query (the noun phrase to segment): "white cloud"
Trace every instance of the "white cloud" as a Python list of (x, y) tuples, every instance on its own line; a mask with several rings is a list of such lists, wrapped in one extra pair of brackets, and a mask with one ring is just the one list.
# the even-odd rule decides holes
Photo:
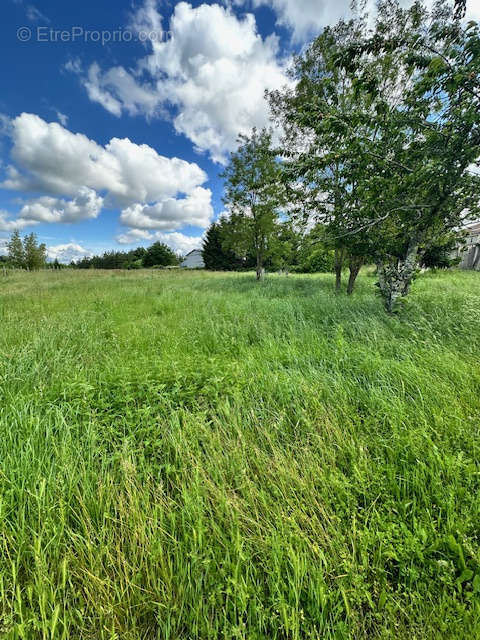
[(132, 244), (152, 239), (152, 234), (148, 231), (140, 229), (132, 229), (125, 233), (116, 236), (116, 240), (119, 244), (126, 245)]
[(28, 191), (44, 191), (56, 194), (75, 196), (80, 188), (85, 186), (96, 191), (106, 191), (117, 203), (128, 205), (138, 202), (152, 202), (175, 196), (179, 193), (189, 193), (208, 178), (197, 164), (178, 159), (161, 156), (152, 148), (147, 145), (138, 145), (127, 139), (114, 138), (104, 147), (82, 134), (75, 134), (57, 123), (47, 123), (37, 115), (25, 113), (13, 120), (13, 142), (12, 157), (20, 171), (15, 166), (8, 178), (0, 187)]
[(52, 261), (57, 260), (62, 263), (70, 263), (72, 260), (75, 261), (84, 257), (88, 257), (92, 255), (92, 253), (78, 244), (72, 243), (62, 244), (47, 247), (47, 258)]
[(86, 187), (81, 187), (76, 197), (72, 200), (68, 200), (56, 198), (49, 196), (44, 196), (28, 202), (22, 209), (20, 213), (20, 217), (49, 223), (61, 222), (65, 223), (97, 218), (103, 206), (103, 198), (97, 195), (95, 191)]
[(77, 74), (80, 74), (83, 70), (82, 64), (80, 59), (77, 57), (78, 58), (73, 58), (67, 61), (65, 64), (62, 68), (62, 70), (63, 70)]
[[(0, 188), (44, 194), (24, 206), (20, 216), (47, 222), (73, 222), (77, 220), (97, 217), (103, 205), (123, 208), (130, 216), (136, 212), (157, 222), (151, 228), (176, 229), (188, 224), (206, 227), (213, 213), (211, 205), (211, 191), (200, 186), (207, 180), (207, 174), (195, 163), (190, 163), (180, 159), (161, 156), (151, 146), (135, 144), (128, 139), (113, 138), (105, 147), (81, 134), (75, 134), (58, 123), (47, 123), (36, 115), (24, 113), (11, 122), (13, 146), (11, 155), (14, 162), (7, 169), (7, 175)], [(175, 199), (183, 194), (183, 198)]]
[[(253, 0), (253, 7), (268, 6), (277, 14), (277, 22), (291, 30), (295, 41), (302, 42), (319, 34), (324, 27), (337, 21), (341, 18), (347, 17), (350, 13), (351, 0)], [(235, 4), (245, 4), (245, 0), (240, 0)]]
[(209, 190), (198, 186), (190, 195), (183, 199), (170, 199), (151, 205), (136, 204), (122, 211), (120, 219), (121, 223), (127, 226), (145, 229), (161, 229), (166, 230), (179, 229), (187, 224), (203, 228), (207, 227), (213, 215), (213, 209), (211, 205), (211, 194)]
[(32, 226), (39, 223), (35, 221), (30, 219), (11, 219), (8, 212), (0, 210), (0, 232), (12, 232), (16, 230), (21, 230), (28, 226)]
[(135, 244), (139, 242), (144, 243), (148, 240), (149, 244), (158, 241), (166, 244), (172, 248), (172, 250), (179, 254), (184, 255), (195, 249), (201, 248), (203, 237), (198, 237), (188, 236), (179, 232), (166, 233), (162, 232), (151, 233), (147, 231), (138, 229), (133, 229), (128, 232), (117, 236), (116, 239), (119, 244)]
[[(339, 19), (352, 17), (351, 0), (233, 0), (233, 4), (237, 6), (257, 8), (261, 6), (266, 6), (271, 8), (277, 16), (277, 23), (289, 29), (292, 33), (292, 37), (295, 42), (303, 43), (319, 34), (326, 25), (335, 24)], [(480, 19), (480, 0), (467, 0), (467, 19)], [(374, 0), (366, 0), (365, 9), (372, 13), (376, 12)], [(400, 4), (405, 7), (413, 5), (413, 0), (400, 0)], [(426, 0), (426, 4), (432, 6), (432, 0)]]
[(7, 136), (11, 135), (11, 120), (7, 115), (0, 113), (0, 136)]
[[(166, 41), (150, 41), (151, 53), (139, 61), (132, 72), (116, 66), (103, 73), (97, 64), (91, 66), (87, 76), (82, 80), (91, 100), (98, 102), (114, 115), (120, 115), (124, 112), (134, 115), (141, 113), (148, 117), (157, 115), (168, 106), (173, 107), (175, 114), (173, 121), (175, 129), (190, 139), (199, 151), (208, 151), (215, 161), (224, 161), (228, 152), (235, 148), (238, 133), (248, 133), (253, 126), (262, 127), (268, 123), (268, 106), (264, 98), (265, 89), (278, 88), (287, 82), (284, 63), (278, 59), (278, 38), (273, 35), (264, 39), (257, 33), (255, 18), (251, 13), (239, 18), (227, 7), (203, 4), (195, 8), (184, 1), (176, 5), (168, 27), (171, 38)], [(158, 32), (163, 20), (153, 0), (147, 0), (133, 20), (133, 28)]]
[(68, 124), (68, 120), (69, 120), (68, 116), (57, 110), (56, 112), (57, 118), (62, 125), (62, 126), (66, 127)]
[(83, 82), (90, 100), (100, 103), (106, 110), (116, 116), (121, 116), (123, 109), (131, 115), (137, 115), (142, 113), (150, 117), (155, 115), (160, 106), (159, 98), (155, 90), (145, 86), (140, 85), (134, 77), (122, 67), (114, 67), (103, 74), (97, 63), (93, 63), (89, 68), (88, 75)]

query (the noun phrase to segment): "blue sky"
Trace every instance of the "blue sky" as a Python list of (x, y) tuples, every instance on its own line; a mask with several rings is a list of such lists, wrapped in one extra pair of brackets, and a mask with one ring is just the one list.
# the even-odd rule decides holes
[[(263, 97), (265, 88), (275, 89), (287, 82), (286, 67), (291, 52), (297, 51), (327, 24), (348, 14), (349, 0), (229, 0), (214, 2), (168, 2), (164, 0), (84, 0), (80, 3), (48, 0), (3, 0), (1, 9), (2, 63), (2, 90), (0, 102), (0, 247), (15, 227), (24, 232), (34, 231), (49, 248), (49, 255), (65, 261), (93, 252), (149, 244), (158, 238), (184, 254), (197, 245), (209, 222), (222, 212), (222, 184), (218, 177), (238, 134), (268, 123), (268, 108)], [(471, 15), (480, 14), (480, 1), (472, 0)]]

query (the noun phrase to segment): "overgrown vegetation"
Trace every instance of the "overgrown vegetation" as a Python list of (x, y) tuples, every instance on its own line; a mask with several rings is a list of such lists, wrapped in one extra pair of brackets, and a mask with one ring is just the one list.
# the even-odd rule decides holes
[(112, 272), (62, 270), (12, 274), (0, 281), (0, 635), (11, 640), (81, 640), (279, 639), (397, 638), (469, 640), (480, 635), (479, 459), (480, 391), (480, 302), (477, 272), (441, 272), (425, 274), (414, 283), (408, 310), (387, 317), (374, 296), (371, 274), (360, 275), (354, 297), (332, 296), (334, 275), (270, 277), (260, 287), (251, 275), (146, 271)]

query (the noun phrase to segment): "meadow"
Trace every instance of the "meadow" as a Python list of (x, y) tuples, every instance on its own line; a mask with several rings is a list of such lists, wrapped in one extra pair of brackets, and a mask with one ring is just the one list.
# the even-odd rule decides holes
[(469, 272), (426, 273), (415, 282), (410, 298), (395, 317), (385, 314), (370, 273), (361, 274), (354, 296), (334, 295), (332, 275), (270, 277), (257, 284), (252, 274), (219, 274), (152, 271), (112, 272), (68, 270), (13, 274), (0, 278), (0, 637), (10, 640), (159, 640), (198, 639), (299, 640), (383, 638), (418, 640), (480, 637), (480, 274)]

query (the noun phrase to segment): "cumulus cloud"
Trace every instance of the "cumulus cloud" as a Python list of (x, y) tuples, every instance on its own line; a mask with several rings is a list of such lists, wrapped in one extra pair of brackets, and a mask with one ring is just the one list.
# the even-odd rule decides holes
[(61, 244), (47, 247), (47, 258), (52, 261), (57, 260), (61, 263), (69, 264), (72, 260), (75, 261), (84, 257), (88, 257), (92, 255), (92, 253), (78, 244), (74, 243), (69, 243), (67, 244)]
[(134, 244), (139, 242), (143, 242), (149, 240), (154, 236), (148, 231), (140, 229), (132, 229), (125, 233), (116, 236), (116, 240), (119, 244), (126, 245)]
[(179, 232), (166, 233), (161, 231), (154, 233), (148, 231), (137, 229), (133, 229), (126, 233), (118, 235), (116, 239), (119, 244), (130, 245), (147, 242), (151, 243), (158, 241), (164, 243), (171, 247), (173, 251), (179, 254), (184, 255), (195, 249), (201, 248), (203, 237), (197, 237), (189, 236)]
[(151, 117), (160, 109), (160, 102), (156, 90), (139, 84), (135, 78), (122, 67), (114, 67), (103, 74), (97, 62), (90, 66), (87, 76), (83, 81), (84, 86), (90, 99), (101, 104), (106, 110), (116, 116), (121, 116), (123, 109), (131, 115), (144, 114)]
[(192, 237), (179, 232), (166, 233), (158, 232), (154, 235), (154, 239), (158, 241), (163, 242), (172, 248), (178, 254), (184, 255), (195, 249), (201, 248), (202, 244), (202, 237)]
[(25, 113), (13, 120), (13, 142), (12, 157), (16, 164), (10, 171), (7, 179), (0, 187), (26, 191), (44, 191), (61, 195), (75, 196), (81, 187), (107, 192), (116, 203), (127, 205), (137, 202), (151, 202), (175, 196), (179, 193), (189, 193), (208, 178), (205, 173), (197, 164), (178, 159), (161, 156), (152, 148), (147, 145), (138, 145), (127, 139), (114, 138), (104, 147), (82, 134), (74, 134), (56, 122), (48, 123), (36, 115)]
[(47, 123), (37, 115), (24, 113), (11, 121), (11, 134), (13, 145), (11, 155), (13, 162), (7, 169), (7, 175), (0, 187), (19, 191), (44, 194), (26, 204), (20, 214), (22, 218), (45, 222), (73, 222), (97, 217), (103, 206), (123, 208), (124, 224), (139, 227), (145, 225), (134, 218), (153, 221), (146, 228), (178, 229), (185, 224), (206, 227), (213, 214), (211, 203), (211, 191), (200, 186), (208, 179), (206, 173), (196, 164), (179, 159), (162, 156), (149, 146), (136, 144), (127, 139), (114, 138), (104, 147), (82, 134), (73, 133), (58, 123)]
[(49, 196), (44, 196), (28, 202), (22, 209), (20, 213), (20, 217), (41, 222), (53, 223), (58, 222), (68, 223), (83, 220), (97, 218), (103, 206), (103, 198), (97, 195), (95, 191), (86, 187), (81, 187), (76, 197), (72, 200), (68, 200), (56, 198)]
[(16, 230), (21, 230), (28, 226), (38, 224), (38, 222), (34, 220), (30, 219), (11, 218), (8, 212), (0, 210), (0, 232), (12, 232)]
[(161, 229), (168, 230), (179, 229), (187, 224), (203, 228), (207, 227), (213, 215), (213, 209), (211, 205), (211, 194), (209, 190), (198, 186), (190, 195), (183, 199), (170, 199), (151, 205), (136, 204), (122, 211), (120, 219), (121, 223), (127, 226), (145, 229)]
[[(275, 89), (288, 82), (283, 61), (279, 59), (278, 39), (274, 34), (264, 39), (258, 34), (254, 16), (250, 13), (239, 19), (230, 8), (214, 4), (203, 4), (195, 8), (185, 2), (180, 2), (175, 7), (169, 26), (170, 39), (149, 41), (150, 54), (141, 59), (131, 72), (117, 66), (103, 72), (95, 62), (82, 80), (90, 99), (100, 104), (111, 113), (118, 116), (125, 112), (133, 115), (142, 114), (148, 117), (158, 115), (167, 106), (174, 107), (173, 123), (176, 131), (183, 134), (192, 141), (198, 151), (209, 153), (214, 161), (224, 162), (229, 151), (235, 148), (238, 133), (248, 133), (253, 126), (262, 127), (268, 123), (268, 106), (264, 98), (265, 89)], [(155, 0), (148, 0), (133, 18), (132, 29), (158, 31), (162, 22)]]

